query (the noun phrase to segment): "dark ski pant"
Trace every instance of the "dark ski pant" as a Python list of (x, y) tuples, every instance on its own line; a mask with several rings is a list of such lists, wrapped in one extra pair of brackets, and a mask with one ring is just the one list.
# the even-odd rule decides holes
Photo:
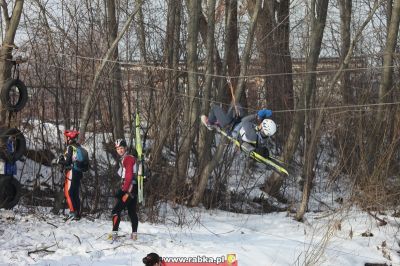
[(138, 216), (136, 212), (136, 200), (137, 196), (135, 194), (134, 197), (129, 197), (126, 202), (123, 201), (121, 196), (117, 198), (117, 202), (114, 207), (112, 211), (112, 215), (113, 227), (112, 231), (118, 231), (119, 225), (121, 218), (121, 212), (125, 209), (127, 209), (129, 217), (131, 221), (132, 227), (132, 232), (137, 232), (138, 224)]
[(74, 212), (76, 215), (80, 215), (80, 199), (79, 195), (80, 183), (82, 176), (82, 172), (74, 170), (75, 169), (71, 169), (66, 171), (65, 175), (64, 194), (66, 198), (67, 204), (70, 211), (70, 212)]
[(218, 122), (219, 126), (221, 127), (225, 127), (233, 122), (234, 118), (234, 113), (232, 109), (231, 109), (227, 112), (224, 111), (220, 106), (216, 105), (213, 104), (211, 107), (208, 118), (209, 123), (213, 124), (217, 122)]

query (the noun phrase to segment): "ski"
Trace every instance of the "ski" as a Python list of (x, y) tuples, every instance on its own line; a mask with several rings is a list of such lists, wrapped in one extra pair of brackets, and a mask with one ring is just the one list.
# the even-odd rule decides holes
[(257, 153), (256, 152), (247, 150), (244, 146), (242, 146), (238, 140), (232, 137), (226, 132), (220, 128), (216, 126), (217, 127), (214, 127), (218, 133), (219, 133), (225, 137), (238, 147), (250, 157), (256, 161), (264, 164), (269, 168), (275, 172), (279, 174), (288, 176), (289, 175), (288, 171), (284, 168), (284, 163), (279, 160), (276, 158), (268, 157), (266, 158)]
[[(151, 234), (141, 233), (139, 238), (137, 239), (132, 239), (130, 234), (128, 233), (123, 233), (115, 235), (111, 233), (107, 234), (104, 234), (97, 239), (101, 238), (104, 239), (104, 235), (106, 236), (105, 239), (108, 243), (113, 244), (127, 244), (131, 245), (138, 244), (149, 244), (153, 242), (155, 238), (155, 236)], [(153, 237), (149, 237), (149, 235), (151, 236)]]
[(143, 186), (144, 177), (143, 174), (143, 154), (141, 141), (140, 134), (140, 121), (139, 114), (140, 113), (136, 112), (135, 127), (135, 137), (136, 145), (135, 145), (137, 153), (137, 163), (138, 167), (137, 172), (138, 192), (138, 203), (142, 203), (142, 205), (144, 205)]
[(109, 235), (108, 233), (106, 240), (110, 242), (110, 244), (121, 242), (126, 238), (128, 234), (117, 235), (113, 235), (111, 232)]

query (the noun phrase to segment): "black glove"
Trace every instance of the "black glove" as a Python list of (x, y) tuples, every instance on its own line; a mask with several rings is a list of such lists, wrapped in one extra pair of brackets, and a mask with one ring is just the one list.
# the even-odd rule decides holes
[(259, 147), (257, 147), (255, 151), (255, 152), (259, 154), (265, 158), (268, 158), (269, 156), (269, 151), (267, 147), (263, 146)]
[(57, 164), (63, 164), (61, 163), (65, 162), (65, 158), (64, 155), (60, 155), (58, 159), (56, 161)]
[(120, 189), (118, 190), (117, 191), (114, 196), (116, 198), (120, 198), (118, 199), (122, 198), (122, 196), (126, 193)]

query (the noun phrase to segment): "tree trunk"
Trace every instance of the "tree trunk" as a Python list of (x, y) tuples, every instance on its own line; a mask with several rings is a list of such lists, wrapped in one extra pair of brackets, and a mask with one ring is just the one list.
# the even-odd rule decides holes
[[(228, 50), (227, 63), (227, 75), (233, 77), (238, 77), (240, 74), (240, 67), (241, 63), (239, 57), (239, 47), (238, 40), (239, 42), (238, 21), (238, 0), (232, 0), (230, 1), (226, 1), (226, 8), (230, 17), (227, 30), (229, 33), (227, 36), (227, 40), (226, 44), (228, 45), (227, 52)], [(223, 95), (227, 98), (221, 101), (225, 103), (230, 103), (232, 100), (232, 95), (229, 87)], [(238, 104), (239, 102), (245, 108), (248, 106), (245, 93), (243, 93), (240, 98), (237, 98)], [(233, 94), (237, 88), (239, 80), (238, 78), (233, 78), (235, 79), (231, 79), (231, 83), (234, 90)]]
[[(311, 96), (315, 91), (316, 75), (313, 71), (316, 70), (321, 44), (325, 24), (328, 0), (313, 0), (311, 6), (310, 12), (312, 30), (311, 31), (309, 53), (306, 59), (306, 75), (303, 84), (303, 89), (300, 93), (299, 101), (296, 109), (304, 109), (309, 107)], [(302, 110), (295, 113), (295, 114), (292, 126), (283, 151), (283, 160), (286, 162), (290, 162), (293, 157), (303, 130), (303, 127), (305, 119), (305, 114)], [(274, 173), (264, 182), (264, 191), (276, 198), (283, 201), (283, 199), (280, 193), (280, 189), (283, 183), (283, 177), (275, 173)], [(317, 6), (317, 16), (314, 14)]]
[[(250, 24), (249, 31), (246, 41), (242, 58), (240, 70), (240, 76), (237, 88), (235, 94), (236, 99), (239, 101), (241, 96), (244, 91), (245, 85), (245, 78), (243, 78), (247, 73), (248, 64), (250, 59), (251, 51), (253, 43), (255, 28), (261, 4), (261, 0), (257, 0), (253, 14)], [(200, 179), (200, 183), (195, 194), (190, 203), (191, 206), (197, 206), (200, 202), (204, 194), (208, 178), (211, 174), (211, 173), (221, 160), (223, 153), (225, 149), (226, 140), (224, 137), (221, 142), (218, 146), (213, 158), (206, 166), (201, 173)]]
[[(124, 138), (123, 119), (122, 88), (121, 83), (122, 77), (120, 64), (118, 63), (119, 59), (118, 46), (117, 44), (111, 56), (112, 64), (111, 72), (112, 78), (111, 84), (112, 96), (111, 102), (112, 118), (113, 131), (115, 139)], [(116, 16), (116, 8), (114, 0), (107, 0), (107, 20), (106, 24), (108, 29), (108, 42), (109, 48), (112, 43), (117, 39), (118, 31), (118, 24)]]
[[(340, 36), (341, 40), (340, 55), (340, 62), (341, 64), (344, 60), (347, 54), (350, 47), (351, 37), (351, 24), (352, 4), (352, 0), (339, 0), (340, 18)], [(354, 104), (354, 100), (352, 88), (350, 85), (350, 73), (347, 71), (343, 73), (340, 84), (341, 91), (344, 104), (347, 105)]]
[[(260, 58), (262, 66), (265, 70), (266, 77), (264, 86), (265, 88), (266, 102), (269, 109), (276, 110), (290, 110), (294, 108), (293, 93), (293, 79), (291, 74), (292, 70), (292, 61), (289, 48), (290, 18), (289, 20), (290, 0), (285, 0), (280, 2), (270, 1), (266, 1), (260, 12), (260, 17), (258, 23), (256, 35), (258, 47), (260, 51)], [(290, 116), (285, 115), (285, 113), (274, 113), (274, 119), (279, 125), (279, 132), (276, 136), (278, 144), (284, 143), (289, 132), (292, 120)], [(287, 73), (287, 75), (282, 75), (282, 73)]]
[[(215, 27), (215, 10), (216, 0), (210, 0), (208, 3), (208, 17), (207, 32), (207, 36), (205, 40), (207, 52), (207, 65), (205, 81), (203, 100), (202, 107), (202, 114), (209, 114), (209, 104), (211, 97), (211, 93), (212, 83), (213, 79), (211, 75), (214, 73), (214, 53), (215, 41), (214, 37)], [(199, 165), (198, 169), (202, 170), (211, 159), (211, 146), (213, 134), (206, 129), (206, 127), (200, 127), (199, 142), (199, 149), (200, 153), (199, 160)], [(199, 180), (198, 184), (195, 188), (193, 197), (193, 201), (196, 202), (202, 200), (198, 198), (200, 195), (198, 189), (200, 185), (203, 186), (206, 184), (207, 180)]]
[[(311, 95), (315, 94), (316, 86), (316, 70), (324, 31), (329, 0), (317, 0), (312, 1), (310, 17), (311, 27), (309, 54), (306, 60), (306, 77), (303, 86), (303, 100), (305, 108), (309, 108)], [(306, 180), (303, 188), (302, 201), (299, 209), (296, 214), (296, 219), (301, 220), (307, 208), (310, 195), (311, 187), (315, 174), (313, 167), (315, 158), (314, 155), (316, 152), (316, 139), (318, 139), (317, 130), (313, 126), (313, 134), (311, 135), (310, 144), (306, 148), (306, 155), (303, 170), (303, 176)], [(305, 115), (295, 115), (295, 123), (294, 127), (299, 128), (304, 123)], [(293, 136), (293, 140), (298, 140), (300, 136), (300, 130), (294, 130), (294, 133), (298, 133), (298, 136)], [(314, 9), (318, 13), (314, 14)], [(304, 112), (296, 112), (298, 114)], [(316, 126), (321, 126), (316, 123)], [(294, 150), (293, 151), (291, 156), (293, 156)], [(293, 148), (297, 146), (296, 144)]]
[[(222, 70), (221, 75), (232, 76), (238, 76), (240, 70), (239, 65), (235, 66), (241, 62), (234, 59), (238, 58), (238, 43), (237, 15), (237, 0), (232, 1), (224, 1), (225, 17), (225, 25), (226, 33), (224, 43), (224, 54)], [(222, 78), (219, 78), (218, 83), (218, 88), (217, 101), (221, 102), (228, 105), (232, 102), (232, 95), (226, 79)], [(237, 79), (231, 79), (233, 88), (237, 88)], [(235, 51), (231, 51), (231, 49), (235, 49)], [(234, 43), (231, 42), (236, 42), (236, 44)]]
[[(379, 5), (379, 1), (375, 1), (374, 7), (367, 18), (358, 30), (353, 40), (350, 44), (346, 54), (343, 59), (338, 70), (335, 74), (330, 83), (324, 98), (319, 112), (312, 127), (311, 132), (310, 141), (307, 143), (305, 161), (303, 169), (303, 175), (306, 180), (303, 189), (302, 201), (299, 209), (296, 214), (296, 219), (300, 221), (302, 220), (307, 209), (313, 181), (316, 173), (312, 170), (315, 168), (318, 143), (320, 139), (323, 119), (325, 113), (324, 108), (327, 104), (331, 92), (333, 92), (336, 84), (341, 78), (346, 69), (347, 69), (351, 59), (355, 45), (360, 38), (362, 32), (372, 18)], [(324, 28), (322, 28), (321, 36), (319, 37), (321, 42)], [(324, 13), (321, 9), (319, 13)], [(321, 16), (327, 16), (322, 14)]]
[[(24, 0), (16, 0), (12, 13), (11, 17), (9, 16), (7, 3), (3, 0), (1, 4), (1, 7), (3, 11), (3, 15), (5, 23), (5, 35), (3, 38), (3, 42), (0, 48), (0, 58), (3, 60), (0, 60), (0, 89), (6, 81), (11, 78), (12, 61), (11, 63), (13, 49), (17, 47), (14, 43), (16, 32), (20, 21), (21, 13), (22, 15)], [(6, 112), (0, 100), (0, 125), (6, 125)]]
[[(338, 139), (341, 162), (344, 172), (350, 173), (352, 167), (357, 161), (357, 155), (353, 152), (356, 144), (356, 133), (354, 130), (354, 125), (355, 121), (351, 115), (344, 117), (344, 126), (340, 128), (339, 141)], [(341, 40), (340, 53), (340, 63), (343, 63), (350, 47), (351, 37), (351, 24), (352, 4), (352, 0), (340, 0), (338, 1), (340, 13), (340, 36)], [(351, 105), (355, 104), (352, 87), (350, 83), (350, 71), (345, 71), (342, 75), (340, 85), (341, 92), (344, 105)]]
[[(386, 44), (384, 51), (380, 85), (379, 88), (379, 96), (378, 103), (380, 103), (373, 130), (369, 137), (368, 143), (372, 143), (369, 146), (369, 154), (371, 154), (371, 158), (369, 164), (371, 172), (374, 171), (378, 171), (381, 176), (386, 176), (385, 171), (377, 168), (379, 167), (378, 163), (381, 158), (381, 155), (386, 153), (390, 148), (388, 144), (396, 133), (395, 130), (393, 115), (396, 109), (392, 106), (385, 105), (385, 103), (392, 102), (396, 92), (393, 85), (394, 57), (396, 50), (399, 27), (400, 19), (400, 0), (393, 0), (390, 14), (387, 28), (388, 28)], [(395, 163), (397, 164), (397, 159), (395, 159)]]
[[(397, 41), (398, 33), (399, 29), (400, 15), (400, 0), (394, 0), (394, 4), (390, 18), (391, 18), (389, 22), (387, 40), (383, 59), (382, 76), (379, 89), (379, 103), (386, 103), (390, 101), (392, 97), (390, 92), (389, 92), (393, 84), (392, 82), (393, 70), (393, 58)], [(378, 121), (383, 121), (384, 115), (384, 111), (387, 107), (381, 104), (378, 109)]]
[(101, 76), (103, 72), (105, 66), (112, 56), (120, 40), (128, 28), (139, 9), (139, 6), (137, 6), (132, 14), (128, 18), (124, 26), (108, 50), (101, 63), (97, 69), (91, 86), (87, 97), (85, 103), (82, 115), (80, 120), (81, 123), (79, 140), (82, 144), (85, 140), (85, 134), (90, 116), (92, 112), (92, 109), (97, 101), (97, 97), (101, 91), (96, 90)]
[(180, 38), (181, 18), (182, 0), (170, 0), (168, 6), (168, 17), (166, 33), (164, 61), (168, 69), (173, 69), (172, 71), (168, 71), (165, 75), (166, 82), (164, 87), (166, 91), (165, 94), (165, 102), (162, 109), (160, 110), (161, 114), (161, 118), (159, 121), (160, 126), (152, 131), (155, 141), (155, 145), (151, 152), (151, 166), (154, 170), (160, 163), (163, 148), (169, 139), (170, 141), (175, 134), (175, 128), (170, 125), (177, 125), (178, 120), (177, 116), (178, 112), (178, 103), (179, 99), (175, 98), (178, 91), (178, 76), (180, 44), (179, 42)]
[(197, 68), (197, 47), (199, 31), (199, 15), (201, 11), (201, 1), (195, 0), (188, 0), (187, 2), (189, 17), (188, 27), (187, 52), (188, 83), (188, 100), (186, 105), (185, 103), (184, 114), (184, 119), (182, 127), (182, 133), (179, 138), (183, 141), (178, 153), (176, 174), (175, 174), (171, 183), (171, 188), (172, 196), (176, 194), (175, 192), (178, 187), (178, 184), (183, 184), (186, 177), (190, 155), (190, 151), (199, 125), (199, 105), (198, 96), (199, 94)]

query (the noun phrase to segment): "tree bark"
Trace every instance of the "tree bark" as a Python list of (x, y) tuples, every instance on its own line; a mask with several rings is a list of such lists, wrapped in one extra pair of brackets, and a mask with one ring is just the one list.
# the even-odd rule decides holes
[[(303, 90), (301, 100), (306, 109), (310, 107), (310, 101), (311, 95), (315, 93), (316, 87), (316, 70), (324, 31), (329, 0), (316, 0), (312, 2), (310, 15), (311, 29), (309, 53), (306, 60), (306, 77), (303, 86)], [(296, 219), (301, 220), (307, 208), (310, 194), (312, 181), (314, 178), (315, 172), (313, 171), (314, 159), (313, 155), (316, 153), (316, 145), (312, 145), (318, 137), (314, 129), (310, 141), (311, 145), (307, 145), (305, 153), (306, 153), (303, 171), (303, 175), (306, 180), (303, 189), (302, 202), (296, 214)], [(295, 123), (292, 128), (291, 140), (297, 142), (300, 136), (300, 133), (305, 120), (304, 112), (297, 112), (295, 118)], [(297, 144), (290, 147), (294, 150), (289, 151), (292, 157)]]
[[(20, 20), (23, 9), (24, 0), (16, 0), (11, 16), (9, 16), (8, 11), (8, 6), (5, 0), (1, 0), (1, 6), (5, 23), (5, 35), (2, 44), (0, 48), (0, 89), (6, 81), (11, 78), (12, 61), (12, 50), (17, 47), (14, 43), (16, 33)], [(0, 125), (6, 125), (6, 112), (0, 100)]]
[[(121, 83), (122, 77), (120, 64), (118, 63), (119, 59), (118, 45), (117, 44), (111, 56), (112, 63), (111, 73), (112, 77), (111, 86), (111, 90), (112, 100), (111, 98), (112, 121), (114, 137), (116, 139), (120, 138), (124, 138), (123, 121), (122, 88)], [(117, 39), (118, 35), (118, 24), (116, 16), (116, 6), (114, 0), (107, 0), (107, 20), (106, 24), (108, 29), (108, 41), (109, 49), (111, 44)]]
[(181, 11), (182, 9), (182, 0), (170, 0), (168, 6), (168, 17), (166, 33), (164, 61), (168, 69), (172, 69), (172, 71), (168, 71), (165, 75), (166, 82), (164, 88), (166, 92), (164, 93), (165, 101), (160, 111), (161, 113), (161, 118), (159, 121), (159, 128), (155, 128), (152, 133), (155, 140), (155, 145), (151, 152), (151, 166), (153, 169), (160, 164), (161, 154), (162, 156), (162, 150), (168, 141), (173, 139), (176, 133), (175, 128), (171, 125), (176, 125), (178, 121), (178, 103), (179, 99), (175, 98), (178, 91), (178, 76), (180, 45)]
[(182, 127), (182, 133), (180, 137), (182, 144), (178, 153), (176, 174), (174, 176), (171, 183), (171, 191), (174, 196), (178, 184), (182, 184), (186, 177), (190, 155), (190, 152), (199, 123), (199, 102), (198, 98), (199, 94), (197, 68), (197, 47), (199, 31), (199, 15), (201, 11), (201, 1), (195, 0), (188, 0), (187, 2), (189, 18), (188, 27), (188, 37), (186, 46), (187, 52), (188, 83), (188, 99), (184, 108), (184, 119)]
[[(290, 110), (294, 108), (293, 87), (292, 68), (292, 61), (289, 46), (290, 20), (290, 0), (284, 0), (282, 1), (266, 1), (260, 12), (256, 34), (257, 43), (260, 53), (260, 58), (262, 66), (265, 70), (266, 75), (265, 80), (264, 87), (268, 109), (277, 110)], [(292, 119), (283, 113), (274, 113), (274, 119), (279, 125), (279, 134), (275, 135), (278, 144), (285, 142), (291, 125)], [(254, 0), (248, 2), (253, 4)]]
[[(340, 128), (339, 141), (338, 139), (341, 162), (343, 166), (343, 171), (349, 173), (352, 167), (357, 160), (357, 156), (354, 152), (354, 148), (356, 144), (356, 138), (354, 128), (355, 121), (351, 115), (349, 116), (345, 116), (344, 121), (344, 126)], [(340, 47), (340, 65), (344, 62), (346, 54), (348, 53), (350, 47), (351, 37), (351, 24), (352, 4), (352, 0), (340, 0), (338, 1), (340, 13), (340, 36), (341, 40)], [(344, 106), (345, 105), (350, 105), (355, 104), (353, 88), (350, 83), (350, 71), (346, 71), (341, 75), (340, 86)]]
[[(345, 57), (349, 51), (351, 40), (351, 26), (352, 4), (352, 0), (339, 0), (340, 18), (340, 36), (341, 40), (340, 55), (340, 63), (344, 62)], [(347, 71), (342, 74), (340, 85), (344, 104), (347, 105), (354, 104), (354, 100), (352, 88), (350, 85), (350, 73)]]
[[(226, 44), (228, 45), (227, 49), (228, 53), (227, 60), (227, 75), (233, 77), (238, 77), (240, 74), (240, 67), (241, 63), (239, 57), (239, 47), (238, 43), (239, 39), (238, 24), (238, 0), (232, 0), (230, 1), (226, 1), (226, 10), (228, 10), (229, 17), (229, 21), (227, 30), (229, 33), (227, 36), (227, 40)], [(223, 95), (227, 98), (221, 101), (229, 104), (232, 100), (232, 96), (230, 92), (230, 88), (227, 89)], [(247, 108), (247, 102), (245, 94), (243, 94), (240, 99), (236, 101), (240, 102), (243, 107)], [(237, 88), (239, 79), (235, 78), (231, 79), (231, 83), (234, 90), (234, 93)]]
[[(382, 76), (379, 89), (379, 103), (387, 103), (392, 97), (390, 91), (393, 84), (392, 80), (393, 72), (393, 58), (397, 41), (398, 33), (399, 29), (400, 15), (400, 0), (394, 0), (392, 11), (390, 18), (388, 29), (388, 33), (386, 42), (386, 46), (384, 52), (382, 72), (381, 76)], [(386, 108), (384, 105), (380, 105), (378, 109), (378, 121), (383, 121), (384, 115), (384, 111)]]
[[(212, 80), (213, 81), (212, 75), (214, 72), (214, 55), (215, 41), (214, 37), (215, 27), (215, 10), (216, 0), (210, 0), (208, 3), (208, 11), (207, 36), (205, 40), (206, 44), (207, 54), (207, 65), (205, 81), (203, 100), (202, 105), (202, 114), (209, 114), (209, 104), (211, 97)], [(199, 160), (199, 170), (203, 169), (210, 160), (211, 158), (211, 146), (213, 134), (206, 129), (206, 127), (200, 127), (199, 144), (199, 149), (200, 153)], [(199, 191), (198, 187), (205, 187), (207, 180), (203, 175), (195, 188), (192, 201), (194, 202), (198, 202), (201, 200)]]

